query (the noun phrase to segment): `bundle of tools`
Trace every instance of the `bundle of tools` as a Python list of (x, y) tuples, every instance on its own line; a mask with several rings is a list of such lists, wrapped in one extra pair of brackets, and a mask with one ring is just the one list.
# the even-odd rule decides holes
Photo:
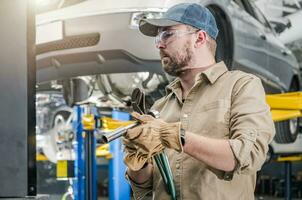
[[(176, 200), (176, 193), (173, 178), (172, 172), (169, 164), (167, 154), (163, 151), (153, 156), (154, 159), (162, 177), (164, 183), (166, 187), (167, 192), (171, 195), (171, 200)], [(151, 106), (146, 103), (146, 96), (143, 91), (138, 88), (136, 88), (132, 93), (131, 99), (131, 103), (134, 111), (140, 114), (145, 114), (150, 115), (155, 118), (159, 118), (159, 112), (154, 110), (150, 110)], [(99, 142), (105, 144), (105, 143), (109, 143), (114, 140), (123, 136), (128, 132), (126, 131), (137, 126), (141, 124), (138, 121), (134, 123), (117, 129), (111, 132), (109, 132), (102, 134), (101, 139)]]

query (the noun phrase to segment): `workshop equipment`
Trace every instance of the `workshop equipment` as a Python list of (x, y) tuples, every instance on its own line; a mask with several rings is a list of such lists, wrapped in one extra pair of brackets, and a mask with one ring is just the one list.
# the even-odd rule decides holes
[[(154, 156), (154, 159), (161, 175), (168, 194), (170, 194), (172, 200), (176, 200), (176, 191), (175, 186), (173, 181), (173, 177), (171, 168), (169, 164), (168, 158), (165, 152), (163, 150), (163, 152), (159, 154)], [(146, 96), (142, 90), (138, 88), (137, 88), (133, 90), (131, 98), (131, 103), (134, 111), (138, 112), (140, 114), (148, 114), (154, 117), (154, 118), (158, 118), (160, 117), (160, 113), (158, 111), (154, 110), (150, 110), (151, 106), (150, 103), (152, 102), (147, 103), (146, 98)]]
[(77, 200), (84, 200), (85, 184), (85, 176), (84, 172), (85, 168), (85, 164), (83, 155), (84, 147), (83, 149), (84, 143), (84, 138), (82, 137), (83, 129), (82, 120), (81, 122), (82, 114), (82, 110), (81, 106), (78, 105), (74, 107), (75, 117), (73, 121), (73, 129), (75, 130), (76, 134), (76, 140), (73, 145), (76, 153), (75, 166), (75, 174), (76, 178), (73, 181), (73, 187), (74, 199)]
[[(109, 148), (110, 152), (112, 155), (112, 159), (109, 160), (109, 200), (130, 200), (130, 193), (131, 191), (130, 186), (128, 182), (125, 177), (126, 166), (123, 161), (124, 154), (123, 152), (123, 148), (121, 139), (116, 139), (109, 144)], [(130, 120), (130, 116), (129, 113), (117, 110), (113, 110), (112, 113), (112, 118), (116, 120), (124, 121), (125, 122)]]
[(292, 188), (291, 178), (292, 176), (292, 162), (298, 161), (302, 161), (302, 155), (294, 155), (290, 156), (278, 156), (276, 160), (278, 162), (284, 162), (284, 170), (285, 178), (284, 176), (285, 182), (284, 192), (285, 200), (291, 200), (292, 198), (291, 190)]
[[(96, 161), (96, 154), (103, 156), (109, 160), (108, 168), (109, 172), (109, 200), (125, 200), (130, 199), (130, 187), (124, 176), (126, 168), (123, 162), (123, 152), (120, 140), (115, 140), (109, 144), (100, 147), (96, 149), (96, 141), (95, 134), (99, 132), (101, 125), (100, 117), (97, 112), (95, 106), (87, 104), (82, 105), (77, 105), (75, 108), (76, 115), (73, 121), (73, 127), (76, 133), (76, 141), (74, 144), (74, 148), (76, 152), (75, 167), (75, 174), (76, 178), (72, 181), (73, 185), (73, 195), (75, 200), (95, 200), (97, 197), (97, 192), (96, 188), (97, 184), (96, 176), (97, 178), (96, 170), (97, 166)], [(112, 113), (112, 119), (113, 117), (118, 125), (117, 120), (126, 120), (125, 124), (129, 124), (130, 115), (128, 113), (122, 114), (118, 111), (113, 110)], [(112, 124), (106, 123), (105, 128), (112, 127)], [(109, 118), (105, 119), (108, 121)]]
[(74, 200), (97, 200), (97, 192), (96, 188), (97, 182), (96, 177), (96, 152), (95, 154), (96, 146), (96, 141), (94, 133), (95, 129), (97, 129), (99, 125), (96, 120), (98, 117), (93, 110), (94, 106), (89, 104), (85, 104), (81, 105), (78, 105), (75, 107), (76, 117), (73, 123), (74, 127), (76, 131), (76, 142), (74, 143), (74, 147), (76, 152), (75, 167), (75, 174), (76, 178), (73, 182)]
[(56, 175), (57, 179), (61, 179), (64, 180), (69, 178), (73, 178), (75, 177), (74, 168), (74, 160), (57, 160), (56, 171)]
[(134, 123), (128, 125), (124, 127), (121, 127), (111, 132), (109, 132), (102, 134), (101, 138), (98, 142), (102, 144), (106, 144), (111, 142), (112, 141), (121, 137), (128, 131), (126, 130), (133, 128), (139, 124), (138, 122), (134, 122)]
[[(292, 92), (288, 93), (267, 95), (266, 96), (266, 100), (270, 107), (273, 120), (273, 121), (277, 122), (294, 118), (302, 116), (302, 92)], [(300, 160), (302, 156), (279, 156), (277, 159), (278, 162), (284, 162), (285, 182), (285, 199), (287, 200), (291, 200), (291, 183), (292, 165), (292, 161)]]
[(289, 92), (291, 93), (274, 94), (270, 95), (266, 95), (266, 100), (270, 107), (271, 108), (272, 118), (275, 122), (286, 120), (302, 116), (302, 111), (301, 113), (302, 107), (302, 92)]
[[(169, 164), (168, 158), (165, 152), (163, 150), (163, 152), (159, 154), (154, 156), (154, 159), (162, 177), (165, 186), (167, 191), (171, 196), (171, 200), (176, 200), (176, 191), (175, 186), (173, 181), (173, 177), (171, 168)], [(134, 111), (138, 112), (140, 114), (147, 114), (151, 115), (155, 118), (159, 118), (160, 117), (160, 113), (158, 111), (154, 110), (150, 110), (151, 106), (151, 105), (147, 104), (146, 100), (146, 96), (142, 90), (138, 88), (137, 88), (133, 90), (131, 98), (131, 103)]]
[[(167, 155), (163, 152), (159, 154), (154, 156), (155, 161), (158, 167), (167, 191), (171, 196), (171, 200), (176, 200), (176, 192), (173, 180), (173, 177), (171, 169), (169, 163)], [(147, 114), (151, 115), (155, 118), (159, 118), (159, 114), (157, 111), (153, 110), (147, 110), (152, 106), (150, 106), (146, 104), (145, 95), (139, 88), (135, 88), (132, 94), (131, 101), (134, 112), (135, 111), (141, 114)], [(134, 124), (130, 124), (124, 127), (119, 128), (113, 131), (114, 132), (103, 133), (101, 138), (100, 143), (107, 143), (112, 141), (124, 135), (127, 131), (127, 130), (136, 126), (140, 124), (137, 122), (132, 123)]]
[(89, 110), (86, 115), (85, 114), (82, 118), (83, 129), (85, 134), (85, 200), (95, 200), (97, 199), (96, 180), (96, 154), (95, 156), (96, 143), (94, 133), (94, 131), (97, 127), (95, 116), (91, 113), (89, 105), (87, 107)]

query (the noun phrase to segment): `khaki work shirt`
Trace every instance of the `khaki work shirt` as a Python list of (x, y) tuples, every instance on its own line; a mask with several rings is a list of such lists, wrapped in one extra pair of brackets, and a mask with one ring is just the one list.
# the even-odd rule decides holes
[[(177, 78), (166, 87), (167, 95), (159, 100), (154, 104), (153, 109), (158, 110), (162, 119), (168, 122), (175, 122), (180, 121), (184, 129), (193, 133), (208, 137), (228, 140), (237, 162), (234, 172), (226, 172), (212, 168), (185, 153), (179, 153), (170, 149), (165, 150), (168, 156), (172, 171), (177, 194), (177, 199), (188, 200), (247, 200), (254, 199), (254, 191), (256, 183), (256, 173), (261, 167), (265, 160), (268, 149), (268, 144), (272, 139), (275, 133), (274, 123), (273, 123), (269, 107), (265, 100), (265, 93), (260, 79), (253, 75), (238, 71), (228, 71), (224, 63), (221, 61), (195, 77), (196, 81), (184, 102), (182, 100), (182, 92), (179, 78)], [(160, 173), (155, 164), (152, 179), (141, 185), (136, 184), (130, 180), (131, 185), (135, 199), (143, 199), (149, 193), (153, 192), (153, 199), (158, 200), (170, 200), (171, 198), (166, 192)]]

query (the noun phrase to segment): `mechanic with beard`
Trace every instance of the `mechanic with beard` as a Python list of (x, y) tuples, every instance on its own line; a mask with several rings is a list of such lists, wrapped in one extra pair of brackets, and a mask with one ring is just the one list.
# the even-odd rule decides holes
[(261, 167), (265, 160), (268, 146), (274, 135), (275, 131), (269, 108), (265, 100), (265, 93), (260, 79), (253, 75), (238, 71), (229, 71), (223, 62), (215, 63), (216, 40), (218, 31), (215, 19), (208, 9), (197, 4), (184, 3), (173, 6), (159, 19), (142, 19), (139, 28), (144, 35), (155, 37), (156, 46), (160, 52), (163, 69), (169, 74), (177, 78), (166, 87), (167, 94), (153, 105), (153, 109), (160, 111), (160, 119), (156, 119), (147, 115), (140, 115), (134, 112), (133, 117), (143, 123), (135, 128), (128, 130), (124, 140), (125, 148), (125, 162), (128, 167), (126, 176), (131, 185), (135, 199), (142, 199), (149, 193), (153, 192), (153, 199), (160, 200), (171, 198), (166, 191), (158, 169), (152, 160), (152, 156), (164, 150), (168, 156), (172, 171), (178, 199), (198, 200), (203, 199), (217, 200), (238, 199), (243, 200), (254, 199), (254, 192), (256, 181), (256, 173)]

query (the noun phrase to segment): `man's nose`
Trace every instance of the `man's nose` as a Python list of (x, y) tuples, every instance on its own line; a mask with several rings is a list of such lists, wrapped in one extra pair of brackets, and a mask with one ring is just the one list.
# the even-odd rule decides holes
[(161, 49), (165, 48), (167, 46), (161, 41), (160, 41), (156, 44), (156, 48)]

